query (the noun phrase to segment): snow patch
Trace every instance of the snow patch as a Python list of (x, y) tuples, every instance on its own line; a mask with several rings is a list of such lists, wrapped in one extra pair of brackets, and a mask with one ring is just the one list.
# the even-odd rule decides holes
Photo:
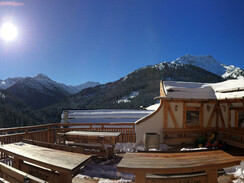
[(139, 94), (139, 92), (138, 91), (135, 91), (131, 92), (131, 94), (127, 96), (125, 96), (117, 101), (117, 103), (128, 103), (132, 101), (129, 99), (132, 99), (138, 96)]
[(244, 183), (244, 161), (243, 161), (239, 164), (241, 165), (231, 167), (225, 168), (224, 169), (227, 174), (233, 174), (236, 179), (237, 180), (233, 180), (233, 183)]
[(5, 99), (5, 95), (4, 94), (0, 92), (0, 97), (4, 99)]
[(154, 104), (150, 106), (147, 107), (146, 110), (153, 110), (153, 111), (157, 110), (160, 105), (161, 104), (158, 103)]

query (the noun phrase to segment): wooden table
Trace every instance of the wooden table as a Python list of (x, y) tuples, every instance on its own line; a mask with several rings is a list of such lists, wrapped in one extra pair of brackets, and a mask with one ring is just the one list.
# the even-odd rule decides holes
[(87, 155), (69, 152), (32, 145), (20, 142), (20, 143), (9, 144), (1, 145), (0, 147), (0, 151), (14, 157), (13, 162), (13, 167), (20, 170), (47, 181), (53, 183), (72, 183), (72, 177), (75, 176), (78, 171), (83, 164), (90, 159), (91, 155)]
[[(117, 166), (117, 170), (121, 172), (131, 173), (135, 175), (136, 183), (146, 183), (146, 173), (157, 174), (175, 174), (186, 173), (199, 172), (203, 171), (206, 172), (206, 176), (204, 180), (199, 182), (217, 183), (217, 178), (218, 174), (217, 173), (218, 169), (221, 169), (225, 167), (228, 167), (240, 164), (240, 160), (227, 153), (226, 153), (221, 150), (214, 151), (210, 151), (178, 153), (126, 153), (121, 161)], [(188, 183), (193, 181), (189, 178)], [(182, 182), (182, 180), (178, 180), (177, 182)], [(169, 180), (164, 182), (170, 182)], [(196, 181), (200, 180), (193, 180)]]
[(114, 140), (122, 133), (118, 132), (103, 132), (85, 131), (72, 131), (64, 133), (65, 140), (75, 139), (79, 141), (86, 142), (97, 140), (97, 142), (104, 143), (106, 142), (114, 146), (116, 141)]
[[(101, 153), (104, 157), (108, 156), (108, 154), (112, 154), (112, 157), (114, 152), (114, 147), (116, 143), (116, 138), (122, 133), (118, 132), (104, 132), (84, 131), (71, 131), (63, 134), (62, 135), (63, 139), (63, 143), (65, 144), (69, 141), (69, 145), (81, 146), (85, 148), (89, 148), (91, 149), (95, 148), (100, 149)], [(109, 148), (109, 153), (105, 152), (108, 151)]]

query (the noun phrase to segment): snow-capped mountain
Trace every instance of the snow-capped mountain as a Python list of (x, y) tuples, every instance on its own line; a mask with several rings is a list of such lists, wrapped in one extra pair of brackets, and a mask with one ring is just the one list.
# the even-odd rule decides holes
[(9, 78), (5, 80), (0, 80), (0, 89), (6, 89), (11, 86), (15, 84), (17, 82), (23, 79), (22, 77), (16, 77), (14, 78)]
[(43, 74), (39, 74), (37, 75), (32, 77), (16, 78), (9, 78), (3, 81), (1, 81), (0, 88), (4, 90), (13, 96), (17, 97), (23, 101), (29, 106), (34, 109), (38, 109), (59, 101), (66, 98), (68, 96), (80, 92), (82, 89), (95, 86), (99, 84), (100, 83), (94, 82), (87, 82), (87, 83), (76, 86), (68, 86), (64, 84), (51, 80), (50, 78)]
[(20, 82), (32, 88), (40, 90), (43, 90), (43, 88), (47, 88), (51, 90), (55, 90), (59, 89), (68, 94), (74, 94), (79, 92), (83, 89), (90, 87), (93, 87), (100, 84), (97, 82), (93, 82), (89, 81), (85, 83), (75, 86), (70, 85), (66, 85), (62, 83), (58, 83), (52, 80), (48, 77), (45, 75), (40, 73), (35, 76), (31, 77), (21, 77), (9, 78), (5, 80), (0, 80), (0, 89), (4, 89), (4, 90), (12, 86), (18, 82)]
[(238, 67), (232, 66), (234, 65), (228, 65), (230, 66), (220, 63), (219, 61), (215, 60), (213, 56), (209, 55), (202, 55), (198, 56), (190, 55), (187, 54), (187, 55), (180, 57), (173, 61), (169, 62), (168, 61), (151, 66), (153, 68), (157, 68), (161, 70), (164, 68), (165, 64), (177, 66), (181, 65), (193, 65), (201, 68), (220, 76), (224, 78), (224, 79), (229, 78), (244, 78), (244, 70)]

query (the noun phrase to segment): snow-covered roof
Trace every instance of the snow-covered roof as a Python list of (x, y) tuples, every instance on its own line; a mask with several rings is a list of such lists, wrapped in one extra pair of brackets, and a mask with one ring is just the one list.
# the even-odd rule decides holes
[[(68, 116), (69, 120), (68, 118), (69, 123), (105, 123), (124, 122), (134, 122), (143, 117), (153, 112), (153, 110), (142, 110), (122, 109), (100, 109), (98, 110), (67, 110), (69, 111)], [(64, 113), (62, 113), (61, 119), (61, 123), (63, 123), (64, 119)]]
[(163, 84), (164, 89), (166, 96), (167, 97), (157, 97), (160, 98), (164, 98), (185, 99), (216, 99), (220, 100), (225, 99), (240, 99), (244, 98), (244, 79), (238, 79), (234, 80), (228, 80), (223, 82), (217, 83), (200, 83), (190, 82), (168, 81), (164, 81)]

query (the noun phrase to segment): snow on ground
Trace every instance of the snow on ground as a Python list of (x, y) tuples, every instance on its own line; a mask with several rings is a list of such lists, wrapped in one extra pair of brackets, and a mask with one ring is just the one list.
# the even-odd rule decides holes
[(233, 181), (233, 183), (244, 183), (244, 162), (243, 160), (239, 166), (235, 166), (227, 168), (224, 168), (225, 172), (228, 174), (233, 174), (236, 180)]
[[(73, 182), (74, 183), (84, 183), (82, 182), (91, 183), (129, 183), (134, 181), (134, 175), (132, 174), (117, 172), (117, 164), (121, 161), (122, 157), (121, 153), (129, 152), (133, 152), (144, 151), (145, 149), (143, 144), (127, 143), (117, 143), (115, 147), (115, 151), (120, 154), (118, 154), (114, 159), (104, 161), (104, 160), (98, 158), (94, 158), (88, 163), (85, 166), (81, 171), (75, 178)], [(226, 173), (226, 174), (230, 174), (234, 175), (235, 179), (232, 183), (244, 183), (244, 161), (242, 161), (240, 165), (227, 168), (224, 169)], [(164, 144), (160, 144), (160, 151), (167, 151), (172, 148)], [(189, 150), (187, 149), (181, 149), (184, 150)], [(151, 149), (152, 151), (155, 149)]]
[[(120, 154), (113, 159), (104, 161), (94, 158), (88, 163), (85, 166), (81, 171), (79, 175), (76, 176), (76, 180), (83, 180), (88, 179), (92, 177), (94, 182), (103, 183), (128, 183), (134, 181), (134, 175), (132, 174), (117, 172), (117, 164), (121, 161), (122, 157)], [(115, 147), (115, 151), (119, 153), (131, 152), (145, 151), (144, 145), (142, 144), (128, 143), (117, 143)], [(158, 148), (162, 151), (167, 151), (170, 147), (164, 144), (160, 144), (160, 148)], [(155, 149), (149, 149), (153, 151)]]

